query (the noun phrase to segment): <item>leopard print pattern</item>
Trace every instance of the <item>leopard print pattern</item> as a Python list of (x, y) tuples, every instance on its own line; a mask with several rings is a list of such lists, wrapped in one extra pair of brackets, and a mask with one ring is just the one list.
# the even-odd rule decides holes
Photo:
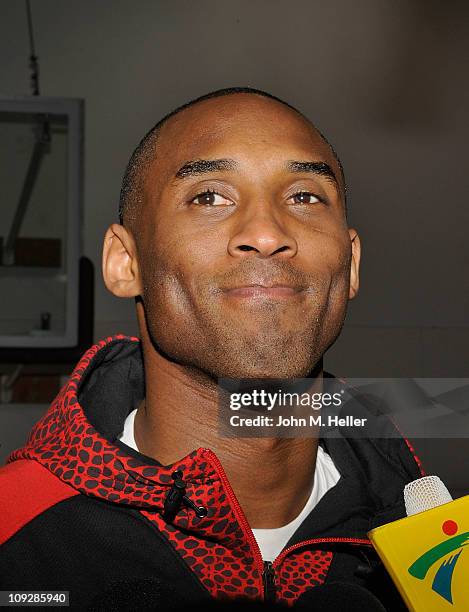
[[(171, 466), (148, 465), (106, 439), (89, 423), (77, 397), (77, 387), (96, 354), (115, 342), (139, 342), (139, 339), (118, 335), (104, 339), (87, 351), (43, 417), (33, 428), (24, 447), (13, 452), (7, 460), (27, 459), (36, 460), (63, 481), (84, 494), (115, 503), (135, 506), (167, 538), (212, 596), (221, 599), (240, 597), (259, 600), (263, 598), (262, 560), (252, 544), (253, 535), (242, 528), (242, 521), (228, 499), (227, 492), (217, 471), (206, 456), (210, 451), (197, 449)], [(323, 582), (331, 555), (318, 551), (300, 553), (287, 557), (277, 571), (279, 600), (291, 603), (306, 589)], [(186, 494), (194, 503), (207, 509), (207, 515), (199, 519), (191, 508), (182, 507), (170, 524), (164, 521), (162, 513), (165, 498), (173, 482), (172, 473), (180, 469), (187, 484)]]
[(326, 578), (333, 555), (332, 551), (320, 550), (305, 550), (299, 551), (295, 550), (287, 556), (278, 570), (276, 570), (277, 575), (276, 586), (278, 599), (288, 604), (291, 604), (306, 591), (316, 586), (322, 585)]

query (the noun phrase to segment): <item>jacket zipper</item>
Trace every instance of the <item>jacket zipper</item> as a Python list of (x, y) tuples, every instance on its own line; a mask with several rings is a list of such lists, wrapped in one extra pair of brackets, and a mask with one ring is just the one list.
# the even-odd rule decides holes
[(275, 570), (272, 561), (264, 561), (258, 544), (253, 534), (250, 526), (229, 482), (225, 472), (220, 462), (214, 453), (209, 449), (204, 449), (209, 455), (209, 457), (216, 469), (228, 496), (238, 516), (238, 519), (245, 533), (248, 537), (251, 545), (255, 553), (255, 560), (262, 580), (264, 601), (270, 603), (274, 603), (276, 599)]
[(264, 597), (264, 601), (267, 603), (275, 603), (276, 599), (275, 570), (272, 561), (264, 561), (263, 566), (263, 575)]
[(248, 538), (254, 554), (255, 564), (259, 572), (259, 576), (262, 581), (262, 585), (264, 588), (264, 563), (260, 549), (251, 528), (230, 484), (225, 472), (217, 456), (209, 449), (204, 449), (208, 459), (212, 462), (225, 489), (227, 495), (237, 516), (239, 522), (244, 532)]
[(255, 562), (259, 572), (262, 582), (264, 597), (264, 601), (269, 602), (274, 602), (276, 598), (275, 569), (280, 566), (286, 556), (292, 551), (302, 547), (317, 543), (349, 543), (355, 545), (372, 547), (371, 541), (367, 539), (340, 537), (330, 537), (310, 539), (291, 546), (281, 552), (273, 562), (269, 561), (263, 561), (261, 551), (250, 526), (230, 484), (225, 472), (217, 456), (209, 449), (202, 449), (206, 454), (208, 459), (213, 463), (237, 516), (239, 522), (244, 532), (247, 536), (254, 552)]

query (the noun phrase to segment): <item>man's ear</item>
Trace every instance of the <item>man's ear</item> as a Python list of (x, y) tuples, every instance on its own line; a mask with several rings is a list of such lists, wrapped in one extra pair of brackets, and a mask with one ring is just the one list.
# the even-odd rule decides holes
[(135, 242), (132, 235), (124, 226), (117, 224), (112, 224), (106, 232), (104, 240), (103, 251), (102, 269), (104, 281), (108, 290), (116, 296), (129, 298), (141, 295), (142, 291), (142, 287)]
[(360, 239), (356, 230), (352, 229), (348, 229), (351, 241), (352, 251), (350, 277), (349, 299), (353, 299), (357, 295), (359, 287), (359, 269), (361, 252), (361, 248)]

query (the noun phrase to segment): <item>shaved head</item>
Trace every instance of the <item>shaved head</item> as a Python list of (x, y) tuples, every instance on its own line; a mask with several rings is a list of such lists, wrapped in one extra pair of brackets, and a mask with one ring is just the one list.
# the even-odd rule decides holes
[(210, 380), (222, 377), (242, 378), (303, 377), (313, 370), (338, 334), (344, 321), (347, 303), (358, 291), (359, 240), (356, 231), (348, 227), (345, 211), (345, 190), (341, 166), (331, 146), (308, 119), (289, 105), (262, 91), (241, 89), (216, 91), (181, 107), (159, 122), (140, 143), (129, 164), (122, 191), (121, 212), (122, 224), (109, 227), (102, 264), (107, 285), (115, 295), (137, 298), (137, 316), (147, 352), (152, 350)]
[(120, 195), (119, 208), (119, 220), (121, 224), (129, 226), (134, 232), (138, 230), (136, 222), (139, 217), (144, 198), (145, 183), (150, 165), (154, 161), (157, 151), (157, 144), (163, 128), (168, 121), (184, 111), (210, 99), (241, 94), (246, 94), (268, 98), (290, 109), (301, 117), (310, 128), (317, 132), (329, 148), (339, 168), (340, 182), (345, 210), (346, 190), (343, 168), (339, 158), (331, 144), (312, 122), (293, 106), (273, 95), (264, 91), (247, 87), (223, 88), (209, 93), (183, 104), (166, 115), (150, 129), (137, 146), (132, 154), (125, 171)]

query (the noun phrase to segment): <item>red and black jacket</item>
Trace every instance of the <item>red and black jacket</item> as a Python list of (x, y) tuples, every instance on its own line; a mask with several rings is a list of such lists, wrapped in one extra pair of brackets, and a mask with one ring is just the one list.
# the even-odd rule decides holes
[[(372, 591), (389, 610), (400, 609), (402, 602), (382, 569), (366, 535), (371, 528), (405, 516), (402, 494), (405, 484), (423, 473), (409, 443), (400, 437), (376, 438), (334, 437), (320, 440), (342, 477), (323, 497), (272, 564), (264, 563), (252, 532), (221, 465), (212, 450), (200, 448), (168, 467), (118, 441), (126, 417), (144, 397), (144, 375), (139, 339), (114, 336), (92, 347), (83, 357), (49, 409), (33, 429), (25, 446), (13, 452), (0, 472), (0, 590), (69, 590), (72, 609), (104, 609), (116, 594), (157, 594), (160, 608), (242, 598), (295, 605), (305, 592), (317, 586), (337, 581), (359, 584)], [(369, 406), (357, 397), (354, 415), (368, 415)]]

